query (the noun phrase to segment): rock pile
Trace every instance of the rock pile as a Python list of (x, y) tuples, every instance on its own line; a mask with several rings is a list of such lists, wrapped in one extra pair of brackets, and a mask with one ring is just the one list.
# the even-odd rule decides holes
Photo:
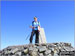
[(0, 56), (60, 56), (60, 52), (65, 51), (74, 51), (74, 49), (71, 45), (70, 43), (65, 43), (62, 42), (58, 43), (53, 43), (39, 44), (30, 44), (26, 45), (14, 46), (9, 46), (1, 51), (0, 52)]

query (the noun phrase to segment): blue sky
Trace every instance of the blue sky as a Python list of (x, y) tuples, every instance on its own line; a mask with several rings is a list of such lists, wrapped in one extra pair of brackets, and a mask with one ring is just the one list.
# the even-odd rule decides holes
[[(7, 1), (2, 1), (1, 4), (1, 29), (2, 27), (1, 32), (1, 45), (2, 49), (8, 46), (17, 45), (21, 45), (30, 43), (29, 42), (29, 40), (25, 40), (28, 34), (29, 35), (31, 31), (31, 29), (29, 27), (30, 24), (32, 23), (34, 15), (35, 16), (37, 16), (38, 20), (39, 22), (40, 20), (41, 26), (42, 27), (43, 27), (45, 31), (46, 37), (48, 43), (59, 42), (68, 42), (72, 44), (73, 47), (74, 45), (74, 2), (64, 1), (36, 1), (38, 2), (34, 1), (11, 1), (5, 2)], [(34, 44), (34, 39), (33, 42)]]

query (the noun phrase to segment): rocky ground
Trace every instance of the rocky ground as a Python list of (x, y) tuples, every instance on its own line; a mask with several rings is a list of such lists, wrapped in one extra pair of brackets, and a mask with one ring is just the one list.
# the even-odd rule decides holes
[[(70, 43), (65, 43), (61, 42), (59, 43), (53, 43), (39, 44), (31, 44), (23, 45), (13, 46), (9, 46), (6, 48), (0, 51), (0, 56), (71, 56), (75, 56), (74, 52), (75, 54), (75, 49), (72, 47)], [(65, 52), (65, 55), (64, 54)]]

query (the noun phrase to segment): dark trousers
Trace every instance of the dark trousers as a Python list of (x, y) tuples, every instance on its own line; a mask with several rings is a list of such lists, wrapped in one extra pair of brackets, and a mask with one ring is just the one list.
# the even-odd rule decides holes
[(32, 43), (33, 38), (34, 34), (35, 36), (36, 34), (35, 43), (39, 43), (39, 31), (37, 30), (33, 30), (31, 33), (30, 39), (30, 43)]

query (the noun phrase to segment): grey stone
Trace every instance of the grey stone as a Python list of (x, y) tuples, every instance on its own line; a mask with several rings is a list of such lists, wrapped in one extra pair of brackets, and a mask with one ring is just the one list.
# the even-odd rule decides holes
[(54, 56), (60, 56), (58, 54), (54, 54)]
[(29, 47), (29, 51), (38, 51), (38, 49), (33, 47)]
[(17, 56), (21, 56), (23, 54), (20, 52), (16, 52), (15, 55)]
[(44, 56), (43, 53), (39, 53), (39, 56)]
[(28, 54), (28, 49), (25, 49), (23, 50), (24, 54)]
[(39, 48), (38, 46), (39, 52), (43, 52), (47, 50), (46, 46), (40, 46)]
[(54, 51), (54, 48), (49, 48), (49, 50)]
[(16, 48), (11, 51), (13, 54), (17, 52), (17, 51), (20, 49)]
[(38, 56), (38, 53), (33, 51), (30, 53), (30, 56)]
[(46, 55), (44, 56), (53, 56), (50, 54)]
[(46, 50), (44, 54), (46, 55), (51, 54), (51, 50)]

